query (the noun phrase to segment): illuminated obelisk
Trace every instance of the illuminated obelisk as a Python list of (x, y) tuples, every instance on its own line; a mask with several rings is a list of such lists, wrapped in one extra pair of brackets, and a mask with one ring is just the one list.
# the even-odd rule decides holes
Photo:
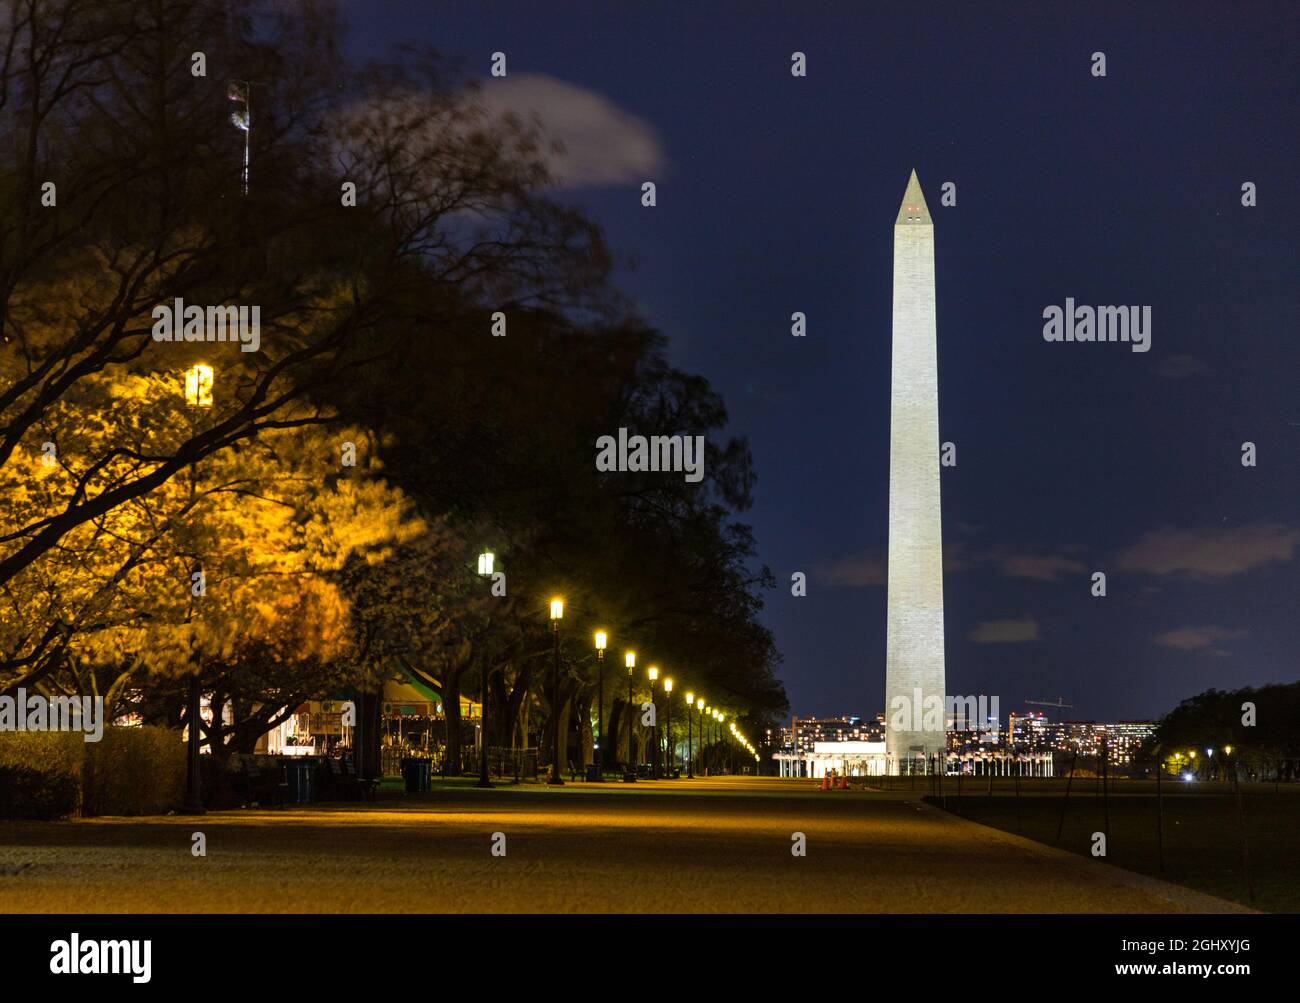
[(944, 633), (934, 249), (933, 221), (913, 169), (896, 221), (894, 239), (887, 615), (886, 708), (888, 761), (891, 772), (921, 772), (946, 745)]

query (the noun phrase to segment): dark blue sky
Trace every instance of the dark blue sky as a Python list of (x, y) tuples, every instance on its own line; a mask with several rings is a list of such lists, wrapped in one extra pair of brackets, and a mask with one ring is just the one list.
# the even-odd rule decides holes
[[(605, 226), (612, 246), (637, 260), (618, 280), (671, 341), (674, 362), (708, 377), (729, 402), (733, 433), (749, 437), (759, 478), (752, 520), (763, 559), (782, 582), (765, 613), (786, 661), (781, 673), (796, 714), (875, 713), (883, 709), (892, 226), (910, 169), (916, 167), (935, 219), (941, 438), (957, 443), (957, 467), (942, 472), (949, 691), (999, 695), (1004, 709), (1063, 695), (1075, 719), (1154, 716), (1197, 690), (1297, 679), (1300, 642), (1300, 299), (1297, 180), (1300, 146), (1300, 20), (1294, 3), (1101, 5), (1063, 13), (1061, 5), (372, 2), (345, 6), (356, 54), (374, 54), (403, 39), (431, 43), (485, 79), (492, 51), (505, 51), (511, 77), (546, 76), (600, 96), (650, 129), (660, 149), (657, 208), (640, 206), (640, 176), (561, 192)], [(1150, 305), (1154, 330), (1149, 354), (1118, 344), (1045, 344), (1042, 310), (1069, 297), (1080, 303)], [(808, 597), (789, 596), (791, 572), (809, 573)], [(791, 338), (789, 316), (807, 312), (809, 336)], [(1091, 572), (1108, 573), (1108, 596), (1090, 596)], [(807, 53), (808, 77), (790, 76), (790, 53)], [(939, 206), (942, 182), (956, 182), (958, 206)], [(1258, 466), (1241, 466), (1241, 442), (1257, 443)], [(1258, 185), (1258, 207), (1240, 205), (1244, 181)], [(1092, 52), (1106, 53), (1107, 77), (1090, 75)]]

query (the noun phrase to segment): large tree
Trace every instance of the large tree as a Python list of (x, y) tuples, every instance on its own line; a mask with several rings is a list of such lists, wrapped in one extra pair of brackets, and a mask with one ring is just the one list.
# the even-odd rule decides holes
[[(489, 118), (431, 58), (413, 54), (381, 65), (353, 67), (338, 54), (338, 24), (325, 5), (224, 0), (119, 2), (11, 0), (0, 77), (0, 467), (76, 385), (113, 365), (172, 371), (192, 360), (194, 345), (153, 340), (154, 309), (171, 303), (259, 305), (262, 325), (260, 350), (243, 353), (225, 344), (221, 361), (230, 408), (147, 465), (107, 481), (101, 474), (119, 454), (113, 443), (83, 464), (85, 478), (57, 509), (13, 528), (0, 539), (0, 586), (57, 546), (67, 533), (153, 490), (204, 458), (270, 429), (327, 422), (331, 416), (303, 407), (287, 418), (284, 409), (348, 380), (380, 329), (417, 333), (403, 304), (412, 290), (435, 285), (448, 303), (490, 295), (504, 301), (573, 301), (607, 262), (596, 230), (537, 194), (545, 176), (532, 133), (513, 121)], [(248, 134), (230, 126), (232, 80), (253, 116)], [(251, 179), (244, 193), (241, 148), (251, 138)]]
[[(332, 665), (375, 675), (389, 655), (427, 660), (448, 687), (489, 674), (498, 736), (528, 733), (527, 707), (564, 719), (575, 697), (578, 722), (589, 721), (594, 679), (589, 630), (606, 626), (618, 647), (636, 647), (736, 711), (764, 715), (784, 708), (771, 636), (757, 621), (769, 576), (739, 515), (749, 504), (754, 478), (747, 444), (725, 436), (725, 406), (705, 381), (668, 365), (662, 336), (640, 323), (608, 281), (610, 258), (598, 227), (552, 198), (536, 129), (485, 113), (466, 84), (428, 52), (353, 67), (339, 54), (337, 23), (328, 6), (239, 0), (14, 0), (8, 8), (9, 43), (0, 59), (0, 382), (0, 475), (33, 498), (8, 506), (0, 533), (0, 587), (17, 593), (115, 547), (86, 547), (87, 535), (157, 507), (193, 471), (274, 437), (305, 442), (340, 420), (371, 430), (390, 476), (451, 543), (404, 541), (389, 571), (346, 562), (336, 583), (279, 602), (274, 620), (326, 623), (328, 586), (342, 588), (357, 641), (345, 653), (298, 652), (314, 679)], [(29, 613), (0, 657), (0, 686), (37, 675), (87, 627), (100, 638), (152, 611), (149, 589), (114, 589), (114, 575), (145, 575), (129, 558), (80, 569), (82, 595), (48, 588), (46, 613)], [(199, 358), (217, 367), (220, 407), (144, 448), (104, 435), (70, 439), (56, 428), (69, 405), (106, 413), (116, 402), (94, 397), (117, 374), (167, 381)], [(625, 426), (634, 433), (706, 435), (705, 479), (695, 484), (674, 473), (601, 473), (594, 468), (595, 439)], [(153, 339), (156, 308), (179, 300), (196, 305), (253, 304), (261, 308), (260, 349)], [(242, 653), (207, 655), (236, 690), (270, 683), (258, 666), (290, 661), (253, 630)], [(562, 700), (549, 706), (547, 598), (557, 591), (570, 602), (561, 634)], [(504, 599), (467, 573), (467, 552), (484, 543), (498, 551), (510, 583)], [(51, 442), (61, 471), (56, 490), (45, 490), (34, 467)], [(251, 132), (230, 126), (230, 111), (251, 114)], [(242, 155), (246, 137), (252, 153), (246, 191)], [(508, 336), (492, 336), (503, 314)]]
[[(363, 369), (339, 405), (351, 418), (385, 426), (385, 462), (392, 475), (427, 511), (450, 512), (453, 521), (477, 520), (473, 535), (495, 549), (508, 581), (507, 599), (493, 599), (491, 629), (461, 634), (474, 648), (462, 651), (451, 678), (492, 673), (489, 713), (495, 745), (520, 739), (530, 728), (520, 717), (527, 705), (565, 717), (574, 698), (581, 751), (571, 754), (575, 762), (588, 755), (598, 687), (591, 631), (607, 628), (617, 648), (607, 663), (603, 727), (618, 735), (611, 706), (627, 697), (621, 650), (634, 647), (687, 685), (707, 690), (713, 700), (762, 721), (785, 710), (785, 696), (773, 673), (778, 659), (770, 634), (757, 620), (771, 576), (755, 562), (752, 534), (735, 516), (749, 505), (755, 478), (745, 441), (725, 436), (726, 408), (707, 383), (666, 363), (663, 338), (631, 317), (596, 321), (563, 311), (518, 308), (508, 313), (508, 336), (494, 339), (486, 309), (451, 315)], [(703, 434), (707, 440), (704, 479), (694, 484), (678, 473), (607, 473), (595, 469), (596, 439), (621, 427), (647, 434)], [(559, 637), (563, 678), (561, 707), (552, 708), (551, 647), (547, 603), (557, 593), (568, 602)], [(411, 305), (413, 316), (441, 309), (432, 293)], [(643, 670), (635, 676), (634, 701), (649, 698)]]
[[(201, 670), (216, 703), (235, 705), (241, 736), (309, 695), (324, 695), (361, 670), (343, 570), (354, 565), (377, 566), (430, 532), (400, 492), (383, 481), (371, 440), (360, 429), (270, 429), (232, 449), (197, 462), (180, 477), (65, 534), (58, 547), (0, 587), (0, 648), (9, 671), (0, 675), (0, 689), (21, 685), (103, 693), (112, 705), (128, 686), (150, 692)], [(116, 466), (147, 466), (198, 425), (220, 420), (221, 404), (204, 411), (190, 408), (174, 380), (107, 370), (50, 410), (43, 431), (63, 452), (22, 449), (18, 461), (0, 468), (0, 489), (10, 502), (0, 514), (0, 530), (58, 508), (83, 479), (82, 462), (102, 451), (102, 439), (116, 443), (122, 452), (100, 474), (108, 479), (119, 476)]]

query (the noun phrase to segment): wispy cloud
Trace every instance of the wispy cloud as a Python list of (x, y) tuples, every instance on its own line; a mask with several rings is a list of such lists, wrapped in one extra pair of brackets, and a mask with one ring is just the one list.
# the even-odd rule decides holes
[(1202, 580), (1219, 580), (1274, 563), (1285, 563), (1292, 560), (1300, 543), (1300, 530), (1276, 523), (1263, 522), (1235, 527), (1183, 530), (1165, 529), (1148, 532), (1115, 556), (1116, 565), (1120, 570), (1179, 576)]
[(884, 586), (887, 582), (887, 561), (883, 552), (876, 550), (863, 550), (820, 562), (814, 566), (814, 578), (833, 586), (858, 587)]
[(1189, 354), (1174, 354), (1157, 359), (1151, 368), (1154, 373), (1164, 379), (1175, 381), (1180, 381), (1201, 373), (1209, 371), (1209, 367), (1197, 357)]
[(1155, 635), (1155, 644), (1184, 651), (1207, 651), (1214, 654), (1224, 655), (1228, 653), (1223, 649), (1215, 647), (1216, 642), (1244, 636), (1249, 632), (1243, 629), (1226, 629), (1213, 624), (1204, 626), (1187, 626)]
[[(885, 551), (870, 548), (817, 562), (814, 566), (814, 577), (821, 582), (833, 586), (857, 588), (886, 586), (888, 577), (888, 560)], [(944, 546), (943, 569), (945, 574), (952, 574), (966, 570), (972, 565), (963, 557), (963, 549), (958, 543)]]
[(1056, 581), (1061, 574), (1082, 572), (1087, 569), (1083, 563), (1075, 559), (1061, 555), (1030, 553), (1002, 553), (995, 557), (1001, 572), (1011, 577), (1031, 579), (1043, 581)]
[(555, 145), (541, 152), (559, 187), (573, 188), (645, 181), (663, 169), (667, 159), (657, 134), (648, 123), (618, 107), (613, 101), (595, 92), (547, 75), (510, 73), (507, 77), (484, 82), (474, 99), (492, 114), (513, 114), (538, 123), (546, 140)]
[[(1204, 581), (1218, 581), (1271, 564), (1293, 561), (1300, 547), (1300, 529), (1269, 521), (1234, 527), (1212, 527), (1197, 529), (1161, 529), (1146, 532), (1099, 567), (1111, 566), (1120, 571)], [(1064, 577), (1085, 574), (1091, 566), (1079, 556), (1084, 548), (1072, 544), (1049, 550), (1029, 546), (1007, 546), (973, 547), (963, 540), (947, 540), (944, 545), (944, 572), (948, 575), (990, 565), (1006, 577), (1053, 583)], [(816, 563), (813, 574), (827, 585), (845, 587), (875, 587), (887, 585), (888, 556), (886, 550), (866, 549)]]
[(1018, 619), (1006, 619), (983, 622), (979, 624), (967, 634), (967, 638), (974, 643), (989, 644), (1023, 643), (1039, 640), (1039, 627), (1036, 620), (1029, 615)]

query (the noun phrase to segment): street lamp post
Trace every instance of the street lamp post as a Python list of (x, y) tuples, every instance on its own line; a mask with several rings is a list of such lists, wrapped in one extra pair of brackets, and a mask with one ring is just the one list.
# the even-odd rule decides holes
[(595, 632), (594, 638), (598, 665), (598, 699), (597, 718), (598, 732), (595, 745), (595, 759), (597, 779), (601, 779), (603, 775), (604, 759), (603, 697), (604, 653), (607, 642), (607, 632), (600, 630)]
[(665, 769), (668, 779), (672, 778), (675, 756), (673, 745), (673, 737), (671, 721), (671, 714), (673, 682), (672, 677), (666, 677), (664, 681), (664, 688), (666, 704), (666, 730), (665, 757)]
[(556, 598), (550, 602), (550, 615), (553, 637), (552, 700), (552, 727), (553, 749), (551, 775), (547, 785), (556, 786), (563, 785), (560, 763), (561, 750), (559, 660), (559, 625), (563, 615), (563, 600)]
[(648, 672), (652, 710), (651, 743), (651, 777), (657, 780), (660, 776), (660, 760), (659, 737), (657, 722), (657, 704), (655, 700), (655, 683), (658, 678), (659, 671), (657, 666), (649, 666)]
[(718, 711), (715, 707), (710, 714), (713, 720), (711, 733), (712, 743), (714, 747), (713, 752), (713, 761), (721, 771), (721, 762), (720, 751), (718, 747), (720, 743), (720, 730), (719, 723), (721, 719)]
[(708, 775), (712, 775), (709, 747), (711, 734), (712, 708), (702, 709), (700, 726), (701, 732), (701, 760), (702, 770)]
[[(187, 781), (182, 813), (190, 815), (205, 814), (201, 792), (200, 748), (201, 744), (201, 716), (200, 655), (195, 647), (191, 652), (192, 669), (189, 677), (186, 714), (188, 727), (187, 756)], [(188, 407), (202, 410), (212, 407), (214, 371), (209, 365), (199, 363), (189, 367), (184, 373), (184, 394)], [(195, 476), (195, 464), (191, 463), (191, 482)], [(191, 593), (191, 618), (194, 597)]]
[[(480, 692), (480, 777), (475, 786), (479, 788), (491, 788), (489, 769), (487, 717), (486, 713), (488, 698), (488, 667), (486, 663), (482, 666)], [(477, 573), (481, 578), (489, 579), (493, 578), (495, 554), (486, 548), (478, 557)]]
[(627, 753), (626, 768), (628, 773), (635, 775), (636, 771), (635, 766), (632, 760), (633, 754), (632, 735), (633, 713), (633, 676), (636, 658), (635, 652), (628, 650), (625, 654), (625, 664), (627, 672), (628, 687), (627, 708), (628, 712), (627, 735)]
[(685, 696), (687, 707), (686, 716), (688, 724), (688, 745), (687, 768), (687, 778), (692, 780), (693, 776), (692, 724), (692, 718), (693, 706), (695, 702), (695, 696), (693, 692), (688, 691)]
[(699, 772), (708, 776), (708, 764), (705, 758), (707, 745), (705, 738), (705, 709), (709, 703), (701, 696), (698, 701), (699, 713)]

